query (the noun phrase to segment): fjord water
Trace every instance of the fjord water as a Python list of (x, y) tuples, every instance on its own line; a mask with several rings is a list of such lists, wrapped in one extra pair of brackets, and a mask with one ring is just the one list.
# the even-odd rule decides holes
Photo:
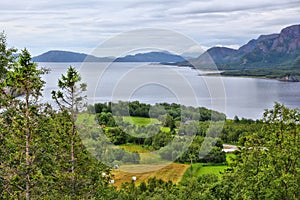
[(132, 101), (137, 100), (141, 102), (153, 104), (161, 102), (176, 103), (185, 104), (195, 106), (201, 106), (217, 110), (226, 114), (229, 119), (235, 116), (256, 119), (262, 118), (264, 109), (271, 108), (275, 102), (280, 102), (291, 108), (300, 108), (300, 83), (282, 82), (275, 80), (269, 80), (252, 78), (232, 77), (206, 76), (201, 76), (204, 72), (186, 67), (182, 67), (158, 65), (147, 63), (39, 63), (39, 65), (50, 69), (52, 71), (43, 77), (46, 81), (46, 85), (43, 94), (43, 101), (53, 102), (51, 99), (51, 91), (57, 89), (57, 81), (62, 75), (66, 73), (68, 66), (72, 65), (79, 71), (82, 77), (82, 81), (87, 83), (88, 87), (87, 95), (89, 103), (103, 102), (123, 100), (124, 101)]

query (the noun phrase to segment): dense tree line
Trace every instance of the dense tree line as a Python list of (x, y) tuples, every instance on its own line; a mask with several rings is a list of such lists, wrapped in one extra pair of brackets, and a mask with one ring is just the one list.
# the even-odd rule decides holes
[(172, 104), (166, 103), (158, 103), (154, 105), (146, 104), (138, 101), (128, 102), (124, 102), (120, 101), (117, 103), (111, 103), (113, 102), (105, 103), (98, 103), (89, 106), (89, 111), (96, 113), (103, 113), (101, 112), (107, 113), (109, 112), (116, 116), (123, 116), (144, 117), (148, 118), (150, 117), (154, 118), (158, 118), (163, 115), (168, 115), (172, 117), (176, 121), (181, 121), (183, 122), (191, 120), (208, 121), (224, 121), (227, 117), (222, 113), (204, 108), (205, 107), (196, 108), (173, 103)]
[(150, 149), (157, 150), (167, 145), (175, 136), (175, 132), (166, 132), (159, 130), (159, 128), (155, 126), (141, 127), (136, 126), (132, 125), (127, 125), (129, 126), (125, 129), (129, 131), (123, 131), (120, 127), (114, 127), (106, 129), (104, 129), (104, 132), (107, 137), (113, 144), (118, 145), (127, 144), (131, 144), (142, 145), (149, 148)]
[(261, 120), (254, 120), (256, 121), (249, 119), (238, 119), (236, 116), (234, 120), (226, 120), (223, 127), (222, 128), (222, 134), (221, 132), (220, 138), (226, 143), (233, 143), (238, 144), (243, 146), (245, 142), (247, 136), (251, 135), (256, 132), (260, 131), (263, 125), (263, 121)]

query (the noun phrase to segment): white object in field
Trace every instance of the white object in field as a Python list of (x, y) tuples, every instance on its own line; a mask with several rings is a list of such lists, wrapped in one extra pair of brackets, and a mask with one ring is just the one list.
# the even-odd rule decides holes
[(104, 171), (102, 174), (102, 177), (105, 177), (106, 175), (106, 173)]
[(119, 165), (117, 163), (115, 166), (114, 164), (114, 169), (119, 169)]
[(109, 180), (111, 181), (108, 183), (113, 184), (116, 182), (114, 180)]
[(137, 177), (133, 176), (132, 179), (134, 181), (138, 180), (137, 179)]

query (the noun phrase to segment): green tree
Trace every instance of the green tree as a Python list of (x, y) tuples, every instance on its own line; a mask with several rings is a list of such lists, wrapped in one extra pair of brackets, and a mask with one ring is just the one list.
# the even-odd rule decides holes
[(177, 198), (180, 199), (217, 199), (219, 198), (214, 198), (214, 193), (212, 189), (218, 181), (218, 177), (216, 175), (212, 174), (205, 174), (207, 175), (202, 175), (197, 178), (194, 177), (186, 180), (180, 183), (180, 187), (179, 194)]
[[(86, 90), (86, 84), (81, 83), (81, 78), (79, 73), (74, 67), (69, 67), (66, 75), (62, 75), (61, 79), (58, 81), (59, 91), (52, 91), (52, 96), (62, 111), (53, 115), (53, 119), (56, 125), (54, 131), (56, 132), (61, 136), (57, 138), (58, 142), (60, 155), (57, 155), (57, 159), (59, 164), (57, 175), (57, 182), (60, 184), (56, 184), (57, 189), (61, 193), (54, 198), (60, 198), (62, 194), (66, 197), (73, 199), (89, 199), (94, 196), (98, 196), (103, 193), (103, 190), (107, 189), (110, 173), (110, 169), (102, 163), (91, 156), (87, 149), (83, 144), (80, 136), (79, 131), (83, 131), (87, 134), (90, 134), (91, 129), (87, 130), (89, 127), (88, 122), (83, 121), (82, 124), (76, 124), (78, 115), (84, 110), (85, 103), (84, 102), (85, 97), (84, 93)], [(101, 172), (105, 172), (107, 176), (103, 177), (101, 176)], [(80, 127), (85, 123), (87, 123), (87, 126)]]
[(16, 56), (14, 55), (17, 51), (17, 49), (13, 48), (9, 48), (7, 47), (6, 36), (4, 32), (1, 32), (0, 35), (0, 78), (2, 79), (4, 78), (6, 73), (12, 66), (13, 65), (15, 65), (16, 61), (15, 63)]
[(76, 116), (79, 110), (82, 109), (83, 103), (83, 97), (82, 95), (86, 90), (87, 85), (84, 83), (80, 83), (81, 77), (78, 71), (74, 68), (71, 65), (68, 70), (66, 75), (62, 75), (61, 79), (58, 80), (58, 87), (62, 90), (56, 91), (52, 91), (52, 97), (56, 102), (62, 111), (66, 111), (71, 115), (69, 115), (71, 123), (70, 138), (70, 151), (71, 173), (71, 185), (73, 197), (75, 196), (75, 163), (76, 157), (75, 153), (76, 139), (78, 139), (78, 133), (76, 130)]
[(165, 124), (166, 122), (166, 126), (168, 126), (172, 132), (176, 127), (175, 124), (175, 120), (174, 119), (171, 115), (167, 114)]
[(40, 129), (39, 122), (41, 122), (41, 114), (42, 116), (41, 106), (37, 102), (41, 96), (41, 92), (45, 82), (42, 80), (41, 75), (47, 72), (46, 70), (37, 68), (36, 64), (32, 62), (30, 53), (25, 48), (19, 56), (19, 61), (15, 64), (13, 64), (7, 72), (5, 80), (2, 84), (2, 88), (8, 88), (17, 91), (21, 96), (17, 98), (8, 91), (3, 96), (3, 102), (5, 102), (2, 115), (1, 131), (2, 129), (5, 139), (5, 153), (7, 153), (8, 157), (2, 157), (4, 165), (3, 173), (7, 173), (3, 176), (6, 177), (7, 189), (5, 192), (8, 198), (22, 198), (31, 199), (31, 193), (34, 192), (38, 183), (42, 178), (41, 170), (37, 165), (38, 155), (40, 148), (37, 142), (40, 140), (41, 136), (44, 132)]
[(241, 152), (237, 158), (233, 165), (232, 171), (228, 173), (224, 176), (224, 184), (233, 180), (230, 187), (225, 187), (229, 190), (222, 192), (233, 194), (233, 199), (299, 199), (300, 195), (300, 177), (299, 173), (300, 161), (299, 155), (300, 151), (300, 132), (299, 128), (300, 114), (299, 110), (290, 109), (280, 104), (276, 103), (272, 110), (265, 110), (263, 121), (264, 121), (264, 125), (261, 131), (250, 136), (246, 137), (245, 147), (241, 149)]

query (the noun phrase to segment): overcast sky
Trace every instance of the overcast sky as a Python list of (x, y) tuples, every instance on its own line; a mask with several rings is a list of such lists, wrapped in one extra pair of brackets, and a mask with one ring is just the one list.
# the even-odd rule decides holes
[[(89, 53), (101, 43), (124, 32), (144, 28), (162, 28), (180, 33), (194, 40), (203, 47), (209, 47), (219, 45), (237, 48), (252, 39), (262, 34), (278, 33), (282, 28), (294, 24), (300, 24), (300, 0), (294, 0), (200, 0), (105, 0), (64, 0), (60, 1), (52, 0), (16, 0), (12, 1), (0, 1), (0, 29), (6, 32), (9, 45), (20, 49), (26, 47), (31, 51), (34, 56), (49, 50), (66, 50)], [(114, 52), (107, 52), (106, 56)], [(193, 51), (192, 47), (189, 51)]]

